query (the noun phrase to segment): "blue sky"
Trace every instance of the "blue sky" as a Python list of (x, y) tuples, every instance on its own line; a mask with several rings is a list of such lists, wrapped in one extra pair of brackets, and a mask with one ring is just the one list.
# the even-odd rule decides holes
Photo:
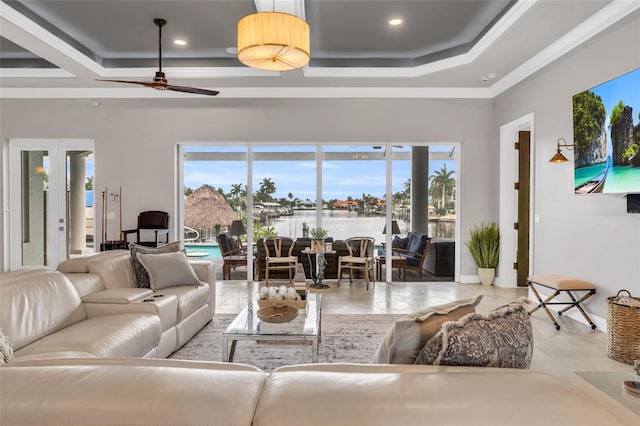
[[(353, 161), (325, 161), (323, 165), (323, 196), (324, 200), (333, 199), (360, 198), (363, 193), (382, 198), (386, 190), (385, 172), (386, 168), (385, 161), (355, 160)], [(315, 200), (315, 185), (316, 165), (315, 161), (255, 161), (253, 173), (254, 191), (258, 189), (259, 183), (265, 178), (271, 178), (277, 189), (275, 198), (287, 197), (290, 192), (295, 198)], [(246, 183), (247, 167), (245, 161), (219, 161), (215, 162), (197, 161), (185, 161), (185, 186), (195, 189), (206, 183), (228, 192), (233, 184)], [(392, 173), (392, 192), (402, 191), (404, 184), (410, 177), (410, 161), (395, 161)], [(256, 147), (254, 151), (272, 152), (281, 150), (303, 152), (315, 151), (315, 147), (286, 146), (288, 147)], [(238, 148), (212, 147), (191, 147), (188, 151), (240, 152)], [(430, 161), (430, 176), (436, 170), (440, 170), (446, 162), (448, 170), (454, 170), (455, 161)], [(329, 147), (331, 151), (381, 152), (371, 147)], [(435, 151), (450, 151), (452, 147), (431, 147)]]

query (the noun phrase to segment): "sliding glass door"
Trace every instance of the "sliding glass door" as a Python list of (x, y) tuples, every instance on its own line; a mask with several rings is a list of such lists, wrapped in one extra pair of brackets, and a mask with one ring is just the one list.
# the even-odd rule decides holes
[[(426, 233), (430, 236), (455, 238), (456, 220), (457, 145), (433, 144), (378, 145), (366, 144), (248, 144), (231, 146), (183, 146), (185, 197), (204, 184), (212, 186), (244, 222), (247, 230), (246, 241), (251, 243), (268, 236), (285, 236), (295, 239), (309, 236), (310, 229), (322, 227), (334, 241), (356, 236), (369, 236), (374, 238), (379, 251), (397, 235), (405, 236), (410, 231)], [(188, 220), (188, 213), (185, 208), (185, 242), (216, 244), (216, 233), (232, 231), (230, 223), (220, 222), (217, 227), (201, 229)], [(199, 242), (191, 240), (186, 232), (195, 227), (198, 231)], [(388, 223), (394, 225), (389, 232), (385, 231)], [(243, 279), (235, 273), (234, 279)]]

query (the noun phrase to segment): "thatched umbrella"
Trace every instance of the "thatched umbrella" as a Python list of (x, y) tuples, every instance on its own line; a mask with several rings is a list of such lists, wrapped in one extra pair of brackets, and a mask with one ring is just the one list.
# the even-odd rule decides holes
[(232, 221), (239, 219), (239, 215), (232, 209), (223, 196), (210, 185), (205, 184), (192, 192), (185, 200), (184, 206), (185, 210), (185, 226), (197, 229), (216, 229), (217, 235), (221, 226), (227, 226), (231, 225)]

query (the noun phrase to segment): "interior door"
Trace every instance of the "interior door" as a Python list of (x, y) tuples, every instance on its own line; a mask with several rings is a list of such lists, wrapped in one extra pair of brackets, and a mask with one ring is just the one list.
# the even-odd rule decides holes
[(530, 208), (530, 131), (520, 131), (518, 141), (516, 145), (518, 152), (518, 181), (514, 188), (517, 192), (517, 221), (514, 225), (517, 235), (517, 249), (516, 262), (513, 268), (517, 270), (517, 287), (526, 287), (529, 274), (529, 246), (530, 228), (529, 224)]
[(28, 266), (48, 266), (54, 268), (63, 260), (67, 259), (73, 254), (93, 251), (93, 202), (92, 193), (93, 171), (93, 150), (94, 142), (90, 140), (30, 140), (10, 140), (9, 148), (10, 204), (9, 226), (10, 250), (10, 266), (12, 270)]

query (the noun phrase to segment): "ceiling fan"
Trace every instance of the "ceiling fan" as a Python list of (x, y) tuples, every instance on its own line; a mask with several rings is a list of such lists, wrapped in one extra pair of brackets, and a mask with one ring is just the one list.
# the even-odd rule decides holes
[(159, 90), (167, 90), (211, 96), (215, 96), (220, 93), (217, 91), (190, 87), (171, 85), (168, 82), (162, 69), (162, 28), (166, 25), (167, 21), (159, 18), (152, 20), (159, 30), (159, 68), (151, 82), (104, 79), (98, 79), (98, 81), (103, 81), (119, 83), (138, 84), (146, 87), (150, 87)]

